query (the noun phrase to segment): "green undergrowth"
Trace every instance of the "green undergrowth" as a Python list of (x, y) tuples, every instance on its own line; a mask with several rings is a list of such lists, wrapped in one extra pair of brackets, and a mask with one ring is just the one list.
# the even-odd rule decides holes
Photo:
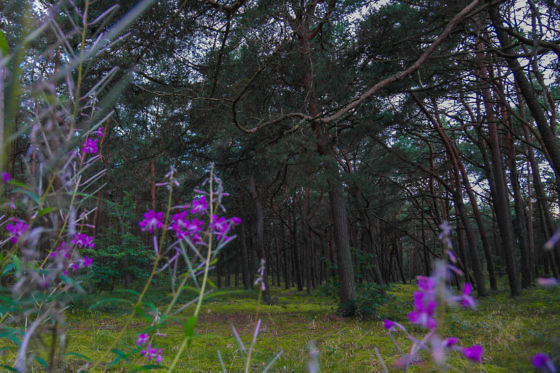
[[(424, 331), (420, 328), (411, 327), (407, 320), (407, 313), (412, 310), (412, 294), (415, 289), (414, 285), (393, 285), (390, 289), (391, 301), (379, 308), (378, 319), (360, 320), (337, 317), (335, 303), (332, 298), (316, 295), (309, 295), (290, 289), (272, 288), (273, 305), (257, 304), (257, 292), (233, 290), (219, 293), (205, 303), (195, 329), (196, 335), (177, 367), (176, 372), (212, 372), (221, 371), (217, 354), (220, 351), (227, 369), (232, 372), (243, 371), (244, 359), (231, 331), (232, 325), (236, 328), (245, 344), (250, 345), (257, 316), (263, 320), (252, 363), (253, 371), (260, 371), (280, 349), (284, 352), (271, 371), (278, 372), (303, 372), (308, 358), (308, 344), (314, 340), (320, 352), (320, 363), (322, 372), (340, 372), (383, 371), (373, 348), (378, 348), (390, 370), (399, 353), (382, 325), (381, 319), (388, 318), (402, 323), (417, 337), (423, 337)], [(560, 346), (554, 342), (560, 334), (560, 289), (537, 289), (525, 290), (523, 295), (515, 299), (510, 298), (506, 292), (499, 292), (478, 301), (478, 312), (448, 309), (445, 316), (445, 336), (459, 337), (462, 345), (482, 344), (485, 350), (483, 364), (471, 365), (458, 355), (450, 357), (454, 366), (461, 371), (502, 372), (531, 372), (531, 357), (538, 352), (554, 353)], [(111, 294), (98, 294), (78, 301), (68, 314), (68, 339), (70, 356), (68, 370), (77, 370), (88, 363), (80, 355), (86, 356), (93, 361), (100, 358), (126, 320), (126, 303), (101, 303), (93, 311), (83, 307), (111, 297), (134, 300), (133, 293), (117, 291)], [(157, 345), (164, 348), (164, 365), (173, 358), (184, 335), (182, 323), (193, 311), (188, 308), (179, 316), (170, 318), (160, 332), (167, 336), (157, 338)], [(144, 319), (136, 317), (119, 347), (123, 351), (135, 347), (137, 335), (148, 325)], [(155, 307), (164, 307), (168, 294), (155, 290), (147, 294), (147, 302), (153, 302)], [(411, 347), (405, 336), (398, 332), (393, 335), (403, 351)], [(427, 360), (409, 371), (434, 371)], [(4, 356), (9, 362), (16, 352), (9, 348)], [(113, 369), (118, 372), (121, 368), (118, 363)]]

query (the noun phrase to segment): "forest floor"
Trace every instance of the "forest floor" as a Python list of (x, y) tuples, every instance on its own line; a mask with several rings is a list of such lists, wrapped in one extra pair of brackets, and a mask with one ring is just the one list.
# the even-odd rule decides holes
[[(422, 329), (409, 326), (407, 314), (412, 308), (413, 285), (393, 285), (389, 292), (392, 296), (391, 301), (380, 308), (378, 318), (370, 320), (345, 319), (336, 315), (336, 305), (332, 298), (277, 288), (271, 288), (274, 305), (258, 305), (256, 292), (233, 290), (205, 302), (195, 329), (196, 336), (178, 364), (177, 372), (221, 372), (218, 350), (229, 373), (243, 371), (245, 360), (232, 333), (233, 324), (246, 346), (250, 346), (257, 317), (262, 320), (261, 331), (256, 342), (251, 362), (252, 371), (260, 372), (281, 349), (282, 354), (269, 371), (276, 372), (304, 372), (309, 358), (309, 343), (314, 340), (319, 351), (321, 372), (379, 372), (384, 371), (375, 353), (376, 346), (390, 371), (395, 371), (393, 363), (400, 355), (383, 326), (382, 319), (387, 318), (400, 322), (419, 339), (425, 334)], [(479, 300), (477, 312), (458, 309), (449, 309), (444, 320), (447, 336), (459, 337), (461, 345), (480, 344), (484, 346), (483, 364), (471, 365), (456, 353), (450, 360), (456, 371), (497, 372), (532, 372), (531, 359), (536, 352), (558, 353), (560, 349), (560, 288), (525, 290), (522, 296), (512, 300), (504, 290)], [(127, 319), (124, 306), (105, 302), (92, 310), (74, 308), (68, 315), (69, 371), (77, 370), (84, 365), (83, 355), (94, 361), (102, 356)], [(179, 317), (171, 318), (161, 332), (167, 336), (157, 338), (157, 347), (163, 347), (164, 365), (169, 364), (178, 349), (184, 334), (183, 322), (192, 314), (192, 308), (187, 308)], [(148, 323), (140, 317), (134, 319), (118, 348), (125, 353), (135, 348), (138, 334)], [(133, 298), (131, 294), (114, 292), (109, 294), (100, 294), (86, 298), (89, 304), (113, 296)], [(155, 291), (148, 294), (148, 300), (164, 308), (165, 292)], [(402, 332), (394, 332), (394, 337), (404, 352), (410, 348), (410, 343)], [(433, 371), (433, 367), (427, 359), (409, 371)], [(116, 363), (114, 371), (122, 371)], [(133, 358), (140, 357), (137, 351)]]

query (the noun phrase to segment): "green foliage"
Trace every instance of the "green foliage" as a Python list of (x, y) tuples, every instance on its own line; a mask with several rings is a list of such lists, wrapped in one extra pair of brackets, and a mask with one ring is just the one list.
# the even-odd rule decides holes
[(142, 242), (141, 238), (134, 234), (132, 224), (137, 220), (134, 214), (134, 202), (128, 193), (121, 204), (108, 202), (109, 214), (112, 223), (97, 235), (95, 248), (87, 251), (87, 255), (93, 258), (92, 269), (89, 274), (91, 282), (97, 290), (102, 289), (113, 289), (116, 282), (123, 281), (127, 282), (148, 277), (144, 268), (149, 267), (150, 257), (150, 252)]
[[(350, 302), (339, 304), (339, 311), (343, 316), (352, 315), (362, 319), (381, 319), (383, 316), (380, 307), (389, 302), (394, 301), (395, 297), (387, 293), (390, 288), (389, 286), (372, 283), (358, 283), (356, 287), (356, 299)], [(338, 300), (338, 281), (331, 280), (318, 289), (318, 295), (332, 298)]]

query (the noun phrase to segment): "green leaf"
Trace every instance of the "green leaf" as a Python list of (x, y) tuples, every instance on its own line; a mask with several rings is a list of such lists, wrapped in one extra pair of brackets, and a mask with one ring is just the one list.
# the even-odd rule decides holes
[(17, 273), (18, 272), (19, 272), (21, 268), (22, 264), (21, 260), (15, 255), (14, 255), (12, 259)]
[(154, 304), (151, 302), (146, 302), (148, 303), (144, 303), (155, 315), (158, 311)]
[(185, 332), (185, 336), (190, 338), (191, 337), (194, 335), (194, 328), (197, 321), (197, 316), (190, 316), (186, 321), (184, 326)]
[(146, 365), (133, 369), (131, 372), (143, 371), (144, 370), (163, 369), (168, 368), (162, 365), (158, 365), (150, 364), (151, 365)]
[(17, 186), (24, 189), (29, 189), (29, 187), (25, 184), (23, 183), (12, 179), (12, 180), (9, 181), (8, 184)]
[(40, 357), (38, 356), (34, 356), (34, 360), (36, 360), (43, 368), (48, 369), (49, 367), (46, 361)]
[(47, 207), (38, 212), (37, 217), (40, 217), (49, 213), (57, 209), (53, 207)]
[(18, 188), (19, 189), (14, 190), (15, 193), (22, 193), (27, 195), (37, 204), (41, 203), (40, 202), (40, 197), (35, 193), (31, 192), (31, 191)]
[(109, 367), (111, 367), (118, 363), (121, 360), (129, 361), (127, 354), (120, 350), (116, 349), (112, 349), (111, 352), (112, 352), (118, 356), (109, 364)]
[(2, 272), (2, 276), (3, 275), (9, 272), (13, 269), (15, 268), (15, 264), (14, 263), (10, 263), (7, 265), (6, 266)]
[(207, 279), (208, 284), (213, 288), (216, 288), (216, 285), (209, 279)]
[(0, 50), (2, 53), (2, 54), (4, 57), (8, 55), (9, 53), (9, 45), (6, 38), (5, 37), (4, 33), (0, 30)]
[(15, 372), (17, 373), (18, 371), (16, 369), (6, 365), (0, 365), (0, 367), (7, 369), (8, 371)]
[(101, 300), (90, 306), (88, 309), (91, 310), (101, 305), (101, 304), (113, 302), (118, 303), (127, 303), (132, 305), (134, 303), (131, 301), (126, 299), (116, 298), (105, 298)]
[(76, 290), (80, 292), (85, 293), (84, 289), (72, 278), (68, 276), (62, 275), (60, 276), (63, 282), (67, 284), (72, 285)]
[(216, 291), (204, 296), (204, 299), (208, 299), (223, 296), (228, 296), (238, 294), (247, 294), (247, 290), (224, 290), (220, 291)]
[(283, 353), (283, 350), (279, 350), (275, 356), (269, 361), (263, 371), (263, 373), (265, 373), (269, 371), (269, 370), (280, 357)]
[(90, 358), (82, 354), (74, 352), (69, 352), (64, 355), (69, 356), (75, 356), (83, 359), (88, 361), (92, 360)]
[(140, 295), (141, 294), (137, 291), (130, 289), (118, 289), (114, 292), (122, 292), (129, 293), (135, 296), (139, 297)]

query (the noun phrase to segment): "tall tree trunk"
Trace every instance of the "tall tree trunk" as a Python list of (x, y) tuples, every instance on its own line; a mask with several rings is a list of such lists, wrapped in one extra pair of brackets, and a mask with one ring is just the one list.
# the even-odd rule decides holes
[(509, 205), (507, 186), (505, 180), (501, 150), (497, 127), (497, 121), (492, 104), (492, 98), (490, 90), (488, 87), (489, 81), (489, 74), (484, 59), (481, 40), (477, 40), (476, 44), (480, 75), (483, 86), (482, 91), (483, 101), (488, 121), (489, 142), (491, 150), (491, 165), (493, 170), (495, 187), (494, 193), (495, 197), (494, 206), (502, 243), (502, 251), (505, 257), (511, 296), (516, 296), (520, 295), (520, 286), (514, 252), (515, 247), (513, 236), (513, 227), (511, 213)]
[[(342, 183), (334, 174), (328, 180), (330, 208), (333, 220), (334, 236), (338, 264), (337, 268), (339, 280), (339, 292), (341, 304), (345, 307), (352, 306), (349, 308), (340, 310), (349, 315), (354, 314), (353, 304), (356, 297), (353, 263), (350, 248), (350, 241), (345, 200)], [(311, 42), (318, 32), (310, 30), (311, 18), (315, 10), (315, 4), (306, 8), (307, 14), (301, 14), (305, 10), (298, 8), (294, 8), (295, 13), (301, 15), (300, 23), (295, 31), (300, 38), (301, 55), (305, 65), (305, 74), (303, 80), (303, 85), (305, 89), (309, 115), (315, 117), (320, 113), (314, 91), (314, 81), (311, 48)], [(314, 121), (313, 128), (317, 136), (317, 149), (319, 154), (333, 160), (335, 159), (330, 137), (321, 123)], [(334, 1), (329, 5), (334, 7)]]
[[(548, 204), (548, 200), (543, 186), (537, 161), (532, 147), (528, 145), (527, 148), (528, 160), (531, 167), (533, 182), (537, 204), (537, 214), (541, 222), (540, 226), (545, 240), (553, 234), (554, 228), (553, 221)], [(551, 252), (547, 252), (542, 249), (540, 251), (541, 255), (545, 257), (544, 260), (548, 257), (550, 267), (555, 278), (560, 277), (560, 272), (558, 268), (558, 264), (554, 256)], [(529, 143), (532, 141), (527, 127), (523, 126), (525, 140)]]
[[(331, 208), (331, 213), (333, 217), (334, 235), (337, 250), (337, 265), (339, 281), (339, 294), (341, 303), (350, 306), (352, 305), (356, 297), (353, 265), (349, 242), (346, 210), (342, 186), (338, 180), (334, 183), (330, 183), (329, 197)], [(351, 309), (343, 310), (353, 315), (354, 309), (351, 307)]]
[(517, 231), (521, 257), (521, 284), (523, 288), (529, 288), (533, 282), (532, 272), (530, 268), (529, 248), (527, 226), (525, 219), (526, 216), (521, 193), (521, 188), (519, 184), (516, 161), (515, 163), (514, 145), (511, 136), (511, 125), (510, 127), (510, 131), (506, 131), (506, 146), (508, 157), (508, 165), (510, 172), (510, 180), (513, 192), (516, 217), (514, 221), (516, 233)]
[[(449, 159), (454, 167), (453, 176), (455, 187), (454, 197), (456, 206), (458, 210), (464, 225), (469, 249), (469, 256), (476, 280), (477, 292), (479, 296), (486, 296), (486, 290), (485, 281), (480, 258), (474, 239), (474, 235), (463, 204), (462, 188), (460, 178), (461, 174), (463, 182), (468, 194), (471, 205), (476, 217), (478, 217), (477, 221), (485, 252), (489, 254), (489, 246), (486, 237), (484, 227), (478, 209), (477, 202), (470, 186), (470, 182), (467, 174), (456, 147), (443, 128), (438, 115), (432, 116), (421, 101), (413, 93), (413, 97), (434, 126), (443, 142)], [(491, 255), (487, 255), (487, 261), (490, 277), (497, 287)], [(435, 109), (437, 113), (437, 105)]]
[[(490, 122), (488, 124), (491, 150), (492, 164), (495, 180), (495, 211), (501, 239), (502, 247), (502, 252), (505, 256), (506, 268), (508, 275), (511, 296), (516, 296), (520, 295), (520, 287), (514, 253), (515, 246), (513, 236), (513, 227), (512, 220), (504, 174), (501, 152), (496, 124), (492, 115), (488, 114)], [(487, 110), (491, 111), (491, 104), (487, 103)]]

